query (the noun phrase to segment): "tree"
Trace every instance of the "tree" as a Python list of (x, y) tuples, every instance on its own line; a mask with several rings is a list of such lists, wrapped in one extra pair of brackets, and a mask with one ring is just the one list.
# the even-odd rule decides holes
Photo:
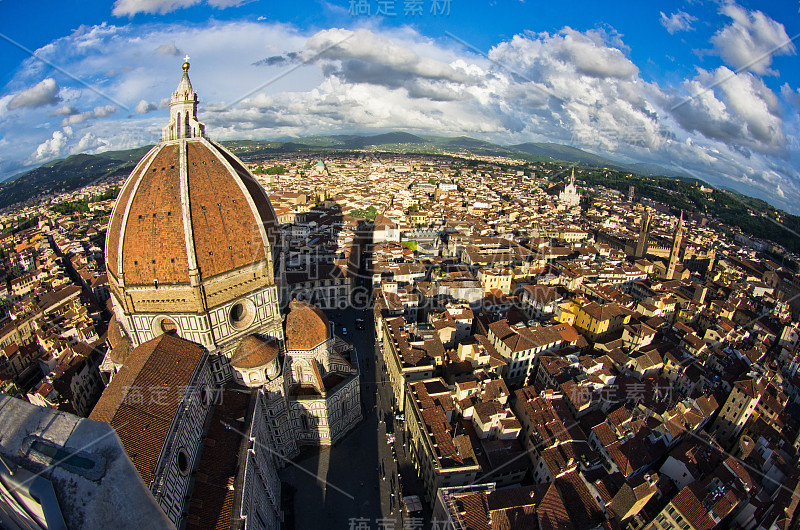
[(286, 168), (282, 165), (277, 165), (266, 169), (264, 173), (268, 175), (277, 175), (286, 173)]
[(377, 216), (377, 208), (372, 205), (365, 209), (354, 209), (350, 211), (350, 216), (357, 218), (363, 218), (369, 220), (374, 220)]

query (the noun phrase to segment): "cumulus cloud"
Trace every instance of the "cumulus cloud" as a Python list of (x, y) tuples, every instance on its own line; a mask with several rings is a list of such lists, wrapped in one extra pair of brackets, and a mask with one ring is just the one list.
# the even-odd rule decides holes
[(763, 75), (777, 75), (770, 67), (774, 55), (795, 55), (795, 47), (786, 32), (784, 25), (772, 19), (760, 11), (748, 11), (734, 3), (729, 3), (722, 6), (720, 13), (732, 19), (731, 23), (720, 30), (711, 38), (715, 53), (738, 71), (747, 70)]
[(678, 11), (668, 16), (664, 12), (660, 12), (660, 22), (670, 34), (674, 34), (680, 31), (688, 31), (693, 30), (692, 23), (696, 21), (697, 18), (683, 11)]
[[(691, 99), (677, 103), (672, 113), (685, 130), (699, 132), (708, 138), (722, 141), (768, 153), (780, 152), (785, 146), (786, 139), (783, 132), (783, 124), (776, 95), (757, 77), (748, 72), (736, 74), (722, 65), (713, 72), (701, 71), (694, 79), (686, 81), (685, 87), (688, 92), (695, 95)], [(706, 89), (713, 85), (716, 89)]]
[(136, 105), (134, 109), (136, 113), (141, 114), (145, 114), (157, 110), (158, 106), (155, 104), (146, 100), (142, 99)]
[(593, 29), (583, 33), (565, 27), (561, 32), (552, 35), (546, 34), (536, 35), (532, 34), (516, 35), (511, 41), (502, 43), (491, 50), (490, 57), (497, 60), (503, 65), (507, 60), (522, 69), (524, 74), (544, 80), (544, 76), (538, 74), (536, 70), (540, 67), (555, 71), (561, 69), (571, 70), (576, 73), (596, 78), (607, 78), (630, 79), (638, 74), (638, 67), (624, 55), (620, 49), (605, 42), (608, 36)]
[[(429, 57), (421, 56), (408, 47), (364, 29), (354, 31), (339, 29), (332, 29), (318, 32), (308, 40), (308, 44), (302, 54), (306, 60), (318, 55), (320, 61), (341, 60), (344, 67), (338, 72), (351, 82), (366, 82), (376, 84), (384, 84), (379, 82), (380, 75), (390, 75), (394, 78), (405, 75), (431, 79), (442, 79), (458, 82), (465, 81), (465, 76), (445, 62)], [(385, 81), (390, 84), (395, 83), (396, 79)]]
[(80, 111), (73, 106), (69, 105), (64, 105), (59, 107), (47, 115), (51, 117), (66, 116), (77, 115)]
[(794, 90), (787, 84), (789, 83), (784, 83), (781, 87), (781, 94), (785, 100), (799, 109), (800, 109), (800, 89)]
[(33, 108), (56, 104), (61, 100), (58, 96), (59, 86), (53, 78), (48, 78), (43, 80), (34, 86), (15, 95), (8, 104), (8, 109), (12, 110), (26, 107)]
[(64, 155), (68, 150), (69, 141), (73, 134), (72, 129), (68, 126), (60, 130), (53, 131), (51, 138), (38, 145), (31, 157), (31, 162), (35, 163), (44, 162)]
[(62, 127), (72, 125), (93, 119), (106, 117), (117, 112), (117, 107), (113, 105), (107, 105), (103, 106), (98, 106), (91, 110), (67, 116), (62, 122)]
[(96, 135), (90, 132), (88, 132), (82, 136), (76, 145), (72, 147), (70, 153), (94, 152), (101, 148), (106, 147), (110, 144), (108, 141), (97, 137)]
[[(214, 139), (269, 139), (324, 134), (343, 134), (403, 130), (417, 134), (468, 135), (504, 144), (543, 140), (568, 144), (625, 162), (649, 162), (677, 168), (712, 182), (767, 198), (796, 211), (800, 200), (797, 169), (790, 162), (797, 158), (798, 116), (782, 117), (782, 113), (800, 94), (786, 85), (777, 96), (752, 72), (735, 73), (728, 67), (699, 71), (675, 89), (643, 80), (621, 35), (610, 29), (581, 31), (568, 28), (552, 33), (521, 33), (494, 46), (486, 57), (426, 37), (409, 28), (348, 30), (335, 28), (305, 34), (288, 25), (217, 21), (203, 25), (162, 24), (90, 27), (36, 51), (50, 61), (67, 56), (70, 72), (84, 79), (102, 78), (102, 90), (136, 111), (135, 115), (98, 119), (114, 108), (95, 93), (67, 85), (59, 88), (65, 104), (51, 114), (66, 118), (58, 135), (42, 127), (18, 127), (21, 119), (37, 125), (47, 122), (44, 108), (15, 116), (2, 111), (14, 94), (0, 93), (0, 138), (10, 138), (2, 171), (16, 163), (38, 163), (79, 150), (124, 149), (157, 141), (168, 116), (163, 110), (182, 73), (170, 45), (177, 43), (192, 54), (192, 82), (202, 101), (198, 115)], [(30, 60), (16, 73), (11, 86), (33, 86), (48, 75)], [(289, 76), (275, 78), (274, 72), (291, 64), (298, 66)], [(67, 127), (81, 124), (80, 133), (67, 134)], [(678, 107), (685, 94), (698, 96)], [(786, 197), (774, 194), (778, 184)], [(35, 152), (28, 159), (14, 155)]]

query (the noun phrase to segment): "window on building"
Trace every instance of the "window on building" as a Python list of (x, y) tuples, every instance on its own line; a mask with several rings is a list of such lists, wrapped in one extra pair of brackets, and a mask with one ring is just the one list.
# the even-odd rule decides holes
[(189, 465), (189, 456), (185, 449), (180, 448), (178, 452), (176, 460), (179, 472), (184, 476), (188, 475), (190, 470)]
[(177, 332), (177, 326), (174, 321), (168, 318), (163, 318), (160, 323), (160, 328), (162, 333)]

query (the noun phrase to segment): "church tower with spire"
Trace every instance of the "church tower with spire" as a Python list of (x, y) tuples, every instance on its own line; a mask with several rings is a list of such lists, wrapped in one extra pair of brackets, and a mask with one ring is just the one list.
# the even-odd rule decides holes
[(670, 253), (669, 262), (666, 273), (666, 279), (673, 279), (674, 274), (679, 254), (683, 233), (683, 211), (681, 211), (680, 217), (674, 234), (672, 248)]
[(187, 54), (182, 65), (183, 74), (177, 87), (170, 100), (170, 119), (168, 125), (162, 129), (162, 140), (166, 141), (190, 138), (199, 138), (205, 136), (205, 124), (198, 121), (197, 116), (198, 95), (193, 89), (188, 75), (189, 65)]

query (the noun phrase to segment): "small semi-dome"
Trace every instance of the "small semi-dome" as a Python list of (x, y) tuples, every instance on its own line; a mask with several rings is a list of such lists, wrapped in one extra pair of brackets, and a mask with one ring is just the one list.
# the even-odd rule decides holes
[(109, 354), (109, 358), (115, 365), (123, 365), (133, 349), (133, 346), (129, 338), (123, 335), (117, 345), (110, 350)]
[(117, 365), (123, 365), (133, 348), (132, 342), (125, 333), (117, 321), (116, 316), (112, 316), (108, 326), (107, 333), (108, 339), (111, 349), (109, 352), (109, 359)]
[(256, 335), (249, 335), (243, 339), (233, 353), (230, 359), (230, 364), (234, 369), (245, 370), (249, 370), (265, 366), (277, 358), (280, 348), (278, 341), (273, 339), (265, 339)]
[(290, 310), (286, 318), (285, 341), (288, 350), (310, 350), (315, 348), (331, 338), (329, 322), (324, 313), (314, 305), (294, 299), (289, 305)]

